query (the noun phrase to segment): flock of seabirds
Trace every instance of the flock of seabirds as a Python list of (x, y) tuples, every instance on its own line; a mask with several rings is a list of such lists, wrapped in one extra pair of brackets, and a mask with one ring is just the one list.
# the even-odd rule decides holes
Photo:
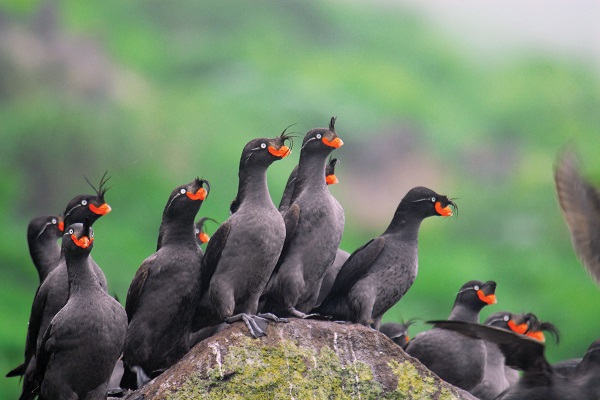
[[(91, 256), (94, 240), (93, 223), (112, 210), (105, 200), (107, 179), (103, 177), (94, 194), (75, 196), (62, 214), (35, 218), (29, 223), (27, 236), (30, 253), (41, 282), (35, 295), (30, 316), (23, 363), (8, 373), (7, 377), (22, 376), (23, 387), (20, 399), (102, 399), (136, 390), (180, 360), (196, 344), (237, 321), (243, 321), (253, 337), (264, 336), (268, 323), (285, 323), (290, 318), (325, 318), (340, 322), (361, 324), (381, 331), (444, 380), (482, 399), (600, 399), (600, 340), (593, 342), (583, 357), (551, 365), (544, 357), (544, 330), (558, 339), (558, 329), (530, 313), (497, 312), (480, 325), (479, 313), (486, 305), (495, 303), (496, 282), (469, 281), (461, 287), (447, 321), (431, 321), (434, 327), (409, 340), (408, 328), (412, 322), (380, 324), (383, 315), (407, 293), (417, 275), (417, 242), (421, 221), (430, 216), (450, 217), (458, 208), (452, 200), (425, 187), (414, 187), (403, 197), (386, 231), (350, 254), (338, 248), (344, 227), (344, 211), (327, 187), (335, 182), (335, 160), (329, 155), (344, 144), (335, 131), (335, 118), (331, 118), (328, 128), (312, 129), (304, 136), (298, 164), (290, 175), (278, 209), (274, 204), (267, 188), (267, 168), (290, 154), (292, 137), (284, 132), (277, 137), (252, 139), (243, 149), (240, 160), (238, 192), (230, 207), (230, 217), (220, 225), (210, 240), (202, 228), (208, 217), (194, 222), (202, 204), (210, 193), (209, 181), (197, 178), (172, 190), (164, 209), (155, 253), (146, 258), (137, 271), (128, 290), (125, 308), (108, 294), (106, 277)], [(600, 192), (581, 177), (574, 152), (566, 151), (555, 167), (555, 181), (559, 200), (577, 254), (595, 279), (600, 280)], [(207, 242), (204, 254), (199, 245)]]

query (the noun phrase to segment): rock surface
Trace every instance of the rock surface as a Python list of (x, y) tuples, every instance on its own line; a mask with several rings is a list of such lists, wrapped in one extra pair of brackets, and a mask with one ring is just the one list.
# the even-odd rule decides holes
[(268, 336), (257, 339), (251, 338), (244, 324), (237, 323), (195, 346), (180, 362), (139, 390), (126, 397), (130, 400), (148, 399), (476, 399), (470, 394), (444, 382), (382, 334), (360, 325), (347, 325), (324, 321), (291, 319), (289, 323), (270, 324), (267, 331)]

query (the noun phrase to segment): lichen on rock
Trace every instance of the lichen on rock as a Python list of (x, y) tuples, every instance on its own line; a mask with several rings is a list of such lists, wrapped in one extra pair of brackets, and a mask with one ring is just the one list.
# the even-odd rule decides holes
[(442, 381), (379, 332), (359, 325), (342, 325), (324, 321), (291, 319), (289, 323), (270, 324), (267, 331), (268, 336), (256, 340), (250, 337), (243, 323), (238, 323), (197, 345), (179, 362), (140, 390), (129, 395), (129, 399), (370, 399), (474, 399), (469, 394)]

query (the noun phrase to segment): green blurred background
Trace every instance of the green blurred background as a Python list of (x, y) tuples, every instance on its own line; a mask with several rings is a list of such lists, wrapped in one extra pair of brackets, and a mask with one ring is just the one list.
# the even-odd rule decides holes
[[(28, 221), (38, 215), (61, 212), (73, 196), (90, 191), (82, 176), (96, 183), (107, 169), (112, 187), (105, 198), (114, 210), (95, 224), (96, 238), (94, 258), (105, 271), (111, 291), (124, 301), (131, 278), (143, 259), (154, 251), (162, 212), (171, 189), (198, 176), (211, 180), (213, 190), (199, 213), (224, 222), (237, 188), (237, 169), (242, 146), (253, 137), (274, 137), (290, 124), (298, 137), (293, 154), (269, 169), (270, 192), (277, 205), (287, 178), (298, 159), (300, 138), (312, 127), (326, 127), (332, 114), (338, 117), (336, 128), (345, 145), (333, 154), (341, 160), (337, 173), (341, 183), (330, 188), (346, 211), (346, 227), (341, 247), (350, 252), (385, 229), (401, 198), (412, 186), (423, 185), (456, 199), (460, 209), (456, 218), (425, 220), (420, 234), (420, 273), (410, 292), (384, 317), (384, 322), (411, 318), (438, 319), (447, 317), (459, 287), (469, 279), (496, 280), (499, 304), (483, 310), (482, 318), (497, 310), (531, 311), (556, 324), (563, 333), (560, 345), (549, 342), (547, 353), (551, 361), (580, 356), (599, 333), (600, 292), (576, 259), (554, 193), (552, 170), (558, 152), (568, 142), (578, 148), (586, 176), (600, 183), (600, 57), (590, 49), (586, 28), (594, 9), (586, 10), (589, 1), (547, 6), (536, 1), (540, 13), (516, 2), (495, 2), (487, 9), (472, 1), (447, 4), (442, 1), (365, 2), (318, 1), (105, 1), (101, 2), (10, 0), (0, 4), (0, 228), (0, 370), (3, 374), (22, 361), (29, 312), (38, 279), (29, 257), (25, 237)], [(0, 379), (0, 398), (16, 398), (20, 389), (18, 379)], [(411, 328), (411, 336), (428, 327), (420, 323)]]

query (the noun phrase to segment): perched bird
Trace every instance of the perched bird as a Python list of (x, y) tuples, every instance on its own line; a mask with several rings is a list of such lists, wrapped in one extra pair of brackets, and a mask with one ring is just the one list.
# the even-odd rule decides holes
[(159, 249), (153, 254), (145, 259), (137, 271), (129, 288), (126, 301), (126, 310), (129, 324), (123, 352), (123, 358), (125, 371), (121, 386), (125, 388), (136, 389), (138, 385), (161, 373), (179, 360), (190, 348), (189, 337), (196, 305), (199, 296), (200, 276), (200, 267), (202, 260), (202, 253), (196, 239), (194, 219), (210, 190), (209, 183), (205, 180), (197, 178), (191, 182), (173, 189), (165, 206), (159, 231)]
[[(322, 301), (329, 292), (338, 273), (342, 266), (350, 255), (348, 252), (338, 248), (334, 261), (327, 270), (326, 274), (323, 278), (316, 305), (320, 305)], [(281, 201), (279, 205), (279, 211), (285, 213), (289, 207), (294, 190), (295, 184), (297, 178), (298, 166), (296, 166), (290, 175), (283, 193)], [(339, 181), (335, 173), (335, 169), (338, 163), (338, 159), (330, 157), (325, 170), (325, 180), (327, 185), (331, 185), (339, 183)]]
[[(40, 399), (52, 400), (71, 399), (105, 399), (111, 374), (122, 348), (127, 328), (126, 314), (122, 306), (101, 287), (93, 270), (89, 256), (93, 246), (94, 236), (88, 219), (82, 224), (73, 224), (66, 228), (62, 243), (62, 248), (68, 272), (68, 300), (64, 307), (55, 315), (44, 334), (38, 351), (36, 369), (36, 381), (40, 382)], [(37, 395), (30, 392), (22, 394), (21, 399), (33, 399)]]
[(64, 225), (62, 216), (49, 215), (35, 218), (31, 220), (28, 226), (27, 237), (30, 255), (38, 273), (39, 279), (40, 285), (50, 272), (57, 266), (60, 255), (60, 247), (57, 240), (62, 236)]
[[(29, 392), (32, 385), (36, 385), (31, 379), (35, 370), (35, 357), (36, 351), (39, 347), (42, 337), (52, 319), (66, 303), (68, 296), (68, 278), (66, 261), (63, 253), (65, 249), (61, 248), (61, 254), (57, 265), (38, 288), (33, 302), (30, 316), (25, 349), (23, 392)], [(106, 185), (106, 173), (102, 178), (98, 189), (90, 184), (95, 191), (96, 195), (79, 195), (72, 199), (68, 204), (63, 215), (64, 226), (69, 226), (75, 223), (82, 223), (88, 218), (90, 226), (99, 218), (112, 210), (103, 198), (107, 190)], [(90, 264), (102, 288), (106, 289), (106, 279), (102, 271), (90, 256)]]
[(265, 292), (265, 303), (262, 310), (285, 317), (290, 316), (305, 318), (316, 304), (322, 280), (327, 270), (334, 261), (342, 235), (344, 224), (344, 212), (337, 200), (329, 192), (325, 178), (327, 158), (334, 149), (341, 147), (343, 143), (335, 131), (335, 118), (331, 118), (328, 129), (318, 128), (310, 130), (305, 136), (303, 141), (294, 189), (289, 206), (284, 214), (286, 230), (285, 244)]
[(405, 350), (410, 340), (408, 332), (409, 327), (416, 321), (412, 319), (405, 322), (400, 323), (392, 322), (382, 324), (379, 331), (385, 335), (393, 341), (399, 346)]
[(564, 375), (557, 372), (544, 356), (544, 343), (531, 337), (491, 326), (487, 326), (463, 321), (431, 321), (439, 328), (462, 333), (468, 337), (481, 339), (495, 343), (505, 356), (506, 364), (523, 371), (522, 377), (497, 397), (498, 400), (560, 400), (564, 399), (597, 400), (600, 396), (600, 387), (597, 382), (600, 377), (600, 340), (594, 341), (589, 347), (581, 362), (574, 369), (570, 374)]
[(578, 257), (597, 284), (600, 284), (600, 190), (584, 179), (579, 171), (579, 164), (573, 149), (568, 149), (559, 157), (554, 170), (554, 176), (556, 191), (562, 213), (570, 233), (573, 247)]
[(440, 195), (425, 187), (415, 187), (409, 191), (401, 201), (389, 226), (381, 236), (373, 239), (352, 253), (340, 270), (330, 292), (315, 311), (323, 315), (331, 315), (336, 319), (374, 326), (378, 330), (382, 315), (399, 301), (408, 290), (416, 278), (418, 267), (417, 249), (419, 228), (423, 219), (432, 216), (451, 216), (453, 212), (451, 206), (456, 208), (456, 204), (445, 196)]
[(285, 225), (282, 216), (273, 203), (269, 194), (267, 183), (267, 169), (272, 163), (285, 157), (291, 152), (285, 144), (290, 138), (284, 132), (280, 136), (272, 139), (262, 138), (254, 139), (247, 143), (242, 152), (239, 167), (239, 185), (233, 214), (216, 230), (207, 246), (201, 269), (201, 298), (196, 314), (194, 328), (197, 331), (223, 322), (230, 323), (241, 320), (245, 322), (252, 335), (256, 337), (264, 335), (265, 320), (256, 316), (259, 298), (262, 293), (275, 266), (285, 239)]
[[(31, 258), (38, 273), (40, 285), (51, 271), (57, 266), (60, 255), (60, 247), (58, 244), (58, 240), (62, 235), (64, 229), (64, 225), (61, 216), (50, 215), (37, 217), (31, 220), (28, 226), (27, 239)], [(25, 372), (27, 364), (23, 363), (6, 374), (6, 377), (22, 376)]]
[[(408, 344), (406, 352), (417, 359), (444, 380), (452, 384), (470, 392), (480, 383), (484, 376), (484, 369), (486, 361), (486, 349), (483, 341), (475, 339), (453, 332), (435, 327), (415, 336)], [(465, 321), (473, 323), (479, 323), (479, 315), (484, 306), (496, 303), (495, 290), (497, 284), (493, 281), (484, 282), (476, 281), (470, 281), (463, 285), (458, 293), (448, 321)]]
[(206, 221), (210, 221), (214, 222), (218, 224), (219, 223), (215, 220), (211, 218), (207, 217), (203, 217), (198, 220), (195, 224), (195, 233), (197, 240), (198, 245), (207, 244), (210, 239), (210, 237), (206, 232), (204, 228)]

